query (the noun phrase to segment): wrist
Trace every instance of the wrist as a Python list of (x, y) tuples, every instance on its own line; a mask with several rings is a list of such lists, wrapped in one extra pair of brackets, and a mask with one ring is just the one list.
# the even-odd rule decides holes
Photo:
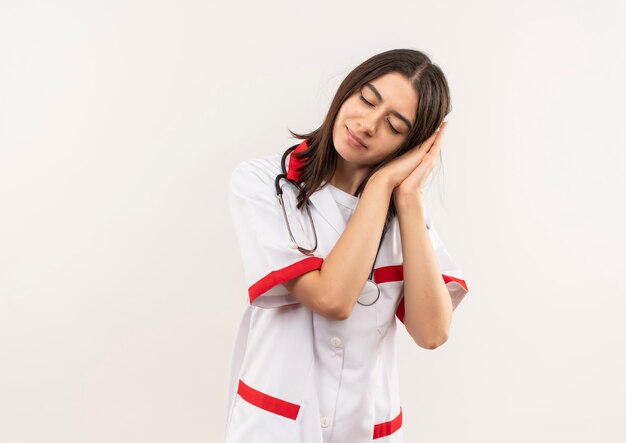
[(381, 187), (386, 190), (390, 197), (391, 196), (395, 188), (390, 178), (385, 174), (379, 171), (377, 171), (371, 176), (367, 184), (373, 183), (373, 185), (377, 187)]
[(413, 207), (417, 206), (421, 211), (422, 207), (422, 197), (420, 192), (412, 192), (398, 191), (398, 187), (393, 191), (394, 203), (397, 209), (400, 209), (404, 207)]

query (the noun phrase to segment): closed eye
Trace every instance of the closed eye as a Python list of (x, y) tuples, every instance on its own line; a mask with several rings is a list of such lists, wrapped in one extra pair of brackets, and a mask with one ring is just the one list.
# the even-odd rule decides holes
[[(395, 129), (391, 123), (387, 120), (391, 129), (393, 133), (398, 134), (400, 134), (400, 132)], [(368, 101), (361, 95), (360, 94), (360, 99), (367, 104), (373, 107), (374, 105)]]

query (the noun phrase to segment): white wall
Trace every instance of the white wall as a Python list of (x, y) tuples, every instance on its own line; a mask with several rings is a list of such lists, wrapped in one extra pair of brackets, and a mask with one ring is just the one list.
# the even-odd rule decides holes
[(10, 443), (222, 442), (227, 380), (234, 335), (247, 298), (227, 203), (227, 180), (233, 166), (242, 160), (283, 150), (292, 144), (287, 128), (305, 132), (318, 126), (340, 81), (356, 65), (377, 52), (402, 47), (423, 50), (445, 71), (454, 104), (443, 147), (444, 171), (438, 169), (426, 196), (439, 232), (464, 272), (470, 292), (455, 313), (451, 336), (443, 347), (430, 351), (415, 346), (404, 330), (398, 339), (406, 442), (555, 442), (624, 441), (626, 338), (622, 317), (626, 303), (624, 252), (626, 245), (624, 108), (626, 67), (625, 5), (619, 1), (333, 2), (69, 1), (1, 1), (0, 6), (0, 441)]

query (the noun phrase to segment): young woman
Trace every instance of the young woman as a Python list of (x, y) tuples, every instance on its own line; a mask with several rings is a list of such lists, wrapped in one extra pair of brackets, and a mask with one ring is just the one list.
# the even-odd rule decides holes
[(450, 107), (449, 89), (443, 73), (423, 52), (401, 48), (375, 55), (354, 69), (340, 85), (322, 125), (310, 134), (291, 134), (302, 141), (283, 153), (241, 162), (232, 173), (230, 183), (230, 205), (242, 256), (249, 302), (241, 320), (231, 364), (226, 433), (226, 442), (321, 443), (402, 442), (402, 413), (396, 365), (396, 316), (418, 346), (432, 350), (447, 341), (453, 311), (468, 291), (462, 272), (452, 261), (423, 204), (421, 191), (439, 153)]

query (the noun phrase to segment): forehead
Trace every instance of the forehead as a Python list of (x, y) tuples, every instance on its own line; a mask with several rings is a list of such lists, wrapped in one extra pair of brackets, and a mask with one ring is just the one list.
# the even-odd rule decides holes
[[(370, 82), (378, 91), (382, 97), (384, 104), (408, 117), (412, 121), (414, 121), (417, 107), (418, 99), (417, 93), (409, 80), (402, 74), (395, 72), (391, 72), (378, 77)], [(364, 91), (369, 91), (373, 96), (373, 91), (368, 87), (364, 85)]]

